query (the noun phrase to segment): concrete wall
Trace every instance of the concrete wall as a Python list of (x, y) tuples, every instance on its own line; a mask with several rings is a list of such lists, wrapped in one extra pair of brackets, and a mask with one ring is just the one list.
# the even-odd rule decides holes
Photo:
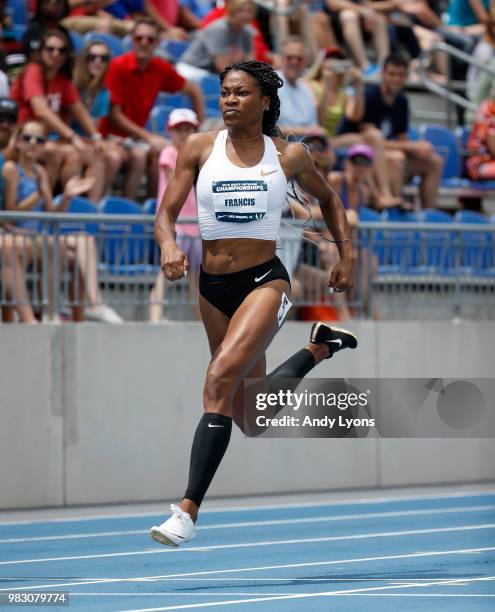
[[(152, 326), (147, 324), (39, 326), (0, 325), (0, 508), (162, 499), (180, 497), (186, 480), (192, 435), (202, 409), (202, 383), (209, 355), (204, 330), (199, 323)], [(495, 479), (495, 446), (491, 439), (366, 439), (362, 440), (324, 439), (247, 439), (236, 430), (228, 451), (210, 491), (211, 496), (483, 480)], [(488, 323), (413, 322), (355, 322), (350, 325), (361, 341), (359, 350), (345, 352), (315, 369), (314, 377), (463, 377), (493, 377), (495, 325)], [(268, 355), (269, 370), (308, 341), (309, 324), (287, 323), (271, 345)]]

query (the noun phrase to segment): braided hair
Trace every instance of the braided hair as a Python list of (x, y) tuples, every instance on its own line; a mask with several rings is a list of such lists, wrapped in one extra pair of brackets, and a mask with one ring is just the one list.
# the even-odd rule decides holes
[(244, 71), (256, 79), (263, 95), (270, 97), (270, 102), (268, 110), (264, 111), (262, 123), (262, 132), (266, 135), (280, 137), (282, 133), (276, 124), (280, 114), (280, 102), (277, 91), (283, 85), (283, 81), (269, 64), (257, 61), (249, 61), (245, 62), (236, 62), (229, 65), (220, 75), (220, 82), (222, 83), (229, 72), (234, 71)]

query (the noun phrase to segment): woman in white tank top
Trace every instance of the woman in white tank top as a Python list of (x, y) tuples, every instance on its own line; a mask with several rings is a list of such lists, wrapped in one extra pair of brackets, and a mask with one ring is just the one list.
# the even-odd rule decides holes
[[(179, 506), (172, 506), (172, 518), (151, 529), (151, 536), (160, 543), (177, 546), (193, 538), (199, 507), (229, 443), (232, 420), (248, 435), (260, 435), (270, 424), (256, 422), (256, 406), (244, 406), (243, 383), (244, 378), (266, 378), (266, 390), (284, 389), (284, 379), (300, 379), (317, 364), (344, 348), (356, 348), (357, 340), (350, 332), (318, 323), (313, 324), (309, 343), (267, 376), (265, 351), (280, 328), (291, 305), (290, 280), (284, 267), (274, 253), (288, 179), (295, 178), (301, 187), (319, 201), (323, 217), (337, 244), (341, 259), (331, 272), (329, 285), (339, 292), (352, 288), (354, 272), (349, 229), (343, 204), (316, 169), (309, 153), (303, 144), (283, 141), (276, 126), (280, 105), (277, 90), (283, 84), (270, 65), (257, 62), (231, 64), (222, 74), (220, 104), (226, 131), (199, 133), (190, 137), (179, 154), (175, 173), (162, 200), (155, 223), (155, 237), (160, 247), (162, 271), (170, 281), (183, 277), (188, 267), (187, 258), (175, 242), (175, 223), (187, 194), (196, 182), (199, 226), (203, 243), (203, 256), (200, 280), (200, 308), (212, 353), (204, 388), (204, 413), (197, 427), (192, 447), (188, 487)], [(274, 407), (272, 414), (282, 409), (282, 405)]]

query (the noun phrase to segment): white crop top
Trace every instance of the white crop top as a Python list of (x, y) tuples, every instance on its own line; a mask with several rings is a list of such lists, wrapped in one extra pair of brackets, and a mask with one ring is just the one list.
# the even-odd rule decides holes
[(227, 129), (218, 133), (211, 153), (199, 173), (196, 185), (196, 193), (200, 233), (203, 240), (212, 240), (226, 238), (248, 238), (268, 240), (277, 240), (282, 209), (286, 198), (287, 180), (279, 161), (277, 150), (271, 138), (264, 134), (264, 154), (260, 163), (252, 167), (240, 167), (235, 165), (228, 159), (226, 151), (227, 137)]

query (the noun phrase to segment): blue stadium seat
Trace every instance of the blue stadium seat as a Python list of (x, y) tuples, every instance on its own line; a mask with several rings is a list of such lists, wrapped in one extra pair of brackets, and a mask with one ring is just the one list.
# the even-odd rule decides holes
[(82, 35), (74, 31), (70, 31), (70, 35), (73, 47), (76, 54), (78, 54), (84, 49), (85, 45), (84, 39)]
[[(99, 226), (97, 222), (68, 222), (66, 223), (60, 224), (60, 234), (71, 234), (85, 232), (94, 235), (98, 234)], [(98, 214), (98, 208), (92, 201), (87, 198), (81, 196), (77, 196), (72, 198), (66, 213)], [(58, 207), (63, 197), (61, 194), (54, 198), (54, 202)]]
[(29, 18), (28, 9), (28, 4), (27, 0), (8, 0), (7, 6), (12, 12), (12, 18), (13, 24), (17, 25), (26, 26), (28, 22)]
[(393, 224), (397, 222), (415, 224), (417, 220), (415, 213), (410, 212), (395, 208), (389, 208), (381, 212), (380, 219), (381, 221), (390, 223), (390, 229), (383, 229), (383, 254), (380, 259), (379, 273), (388, 273), (413, 274), (417, 273), (416, 268), (419, 262), (420, 245), (418, 231), (415, 229), (408, 230), (402, 229), (398, 230), (393, 228)]
[(92, 31), (84, 35), (83, 40), (85, 46), (90, 43), (94, 41), (100, 41), (104, 43), (108, 46), (113, 57), (119, 56), (124, 53), (124, 47), (121, 39), (111, 34)]
[[(492, 234), (488, 232), (478, 230), (471, 232), (463, 232), (459, 234), (460, 248), (461, 248), (460, 259), (461, 272), (469, 275), (473, 274), (478, 275), (495, 275), (495, 255), (494, 251), (495, 245)], [(490, 225), (489, 220), (482, 214), (472, 211), (458, 211), (455, 215), (454, 222), (464, 224)]]
[(183, 54), (190, 44), (190, 42), (186, 41), (169, 40), (165, 40), (160, 43), (160, 48), (164, 50), (167, 55), (175, 62), (178, 61), (182, 54)]
[(14, 40), (19, 41), (21, 41), (27, 29), (27, 26), (18, 24), (14, 24), (11, 31), (13, 35)]
[(157, 204), (157, 199), (155, 198), (147, 198), (143, 204), (143, 213), (145, 214), (154, 215), (156, 214)]
[(411, 141), (416, 141), (420, 140), (420, 136), (419, 132), (415, 127), (411, 126), (410, 126), (408, 130), (408, 139)]
[[(102, 232), (102, 241), (100, 247), (100, 259), (99, 270), (117, 275), (133, 275), (149, 273), (154, 269), (147, 263), (150, 257), (149, 248), (149, 241), (144, 223), (104, 222), (99, 225)], [(137, 215), (143, 215), (143, 210), (137, 203), (122, 197), (110, 196), (102, 199), (99, 205), (99, 211), (103, 214), (110, 215), (114, 214)]]
[(438, 125), (423, 124), (420, 128), (420, 135), (434, 146), (435, 150), (444, 159), (444, 166), (442, 180), (442, 186), (449, 187), (456, 187), (463, 186), (464, 181), (460, 177), (459, 173), (460, 169), (460, 160), (458, 150), (458, 145), (455, 135), (446, 127)]
[[(448, 273), (452, 272), (455, 265), (455, 232), (443, 230), (433, 231), (419, 231), (418, 233), (420, 240), (420, 250), (418, 272), (427, 273)], [(436, 224), (453, 223), (453, 217), (449, 214), (445, 212), (433, 209), (424, 209), (418, 213), (417, 221), (421, 223)]]
[(168, 94), (160, 91), (155, 102), (155, 106), (161, 105), (165, 105), (174, 108), (192, 108), (192, 103), (190, 97), (185, 95), (179, 94)]
[[(380, 263), (384, 264), (383, 241), (383, 232), (374, 230), (372, 235), (373, 241), (373, 251), (377, 256)], [(380, 213), (368, 207), (363, 206), (359, 208), (359, 221), (364, 222), (381, 222)], [(370, 231), (361, 229), (359, 232), (359, 244), (364, 248), (368, 248), (370, 237)]]
[(199, 82), (199, 85), (205, 97), (214, 96), (218, 99), (220, 95), (220, 80), (218, 75), (212, 75), (214, 74), (203, 77)]
[(167, 131), (167, 123), (169, 115), (173, 108), (167, 105), (158, 105), (153, 108), (150, 115), (149, 123), (151, 131), (156, 132), (154, 133), (162, 134)]

